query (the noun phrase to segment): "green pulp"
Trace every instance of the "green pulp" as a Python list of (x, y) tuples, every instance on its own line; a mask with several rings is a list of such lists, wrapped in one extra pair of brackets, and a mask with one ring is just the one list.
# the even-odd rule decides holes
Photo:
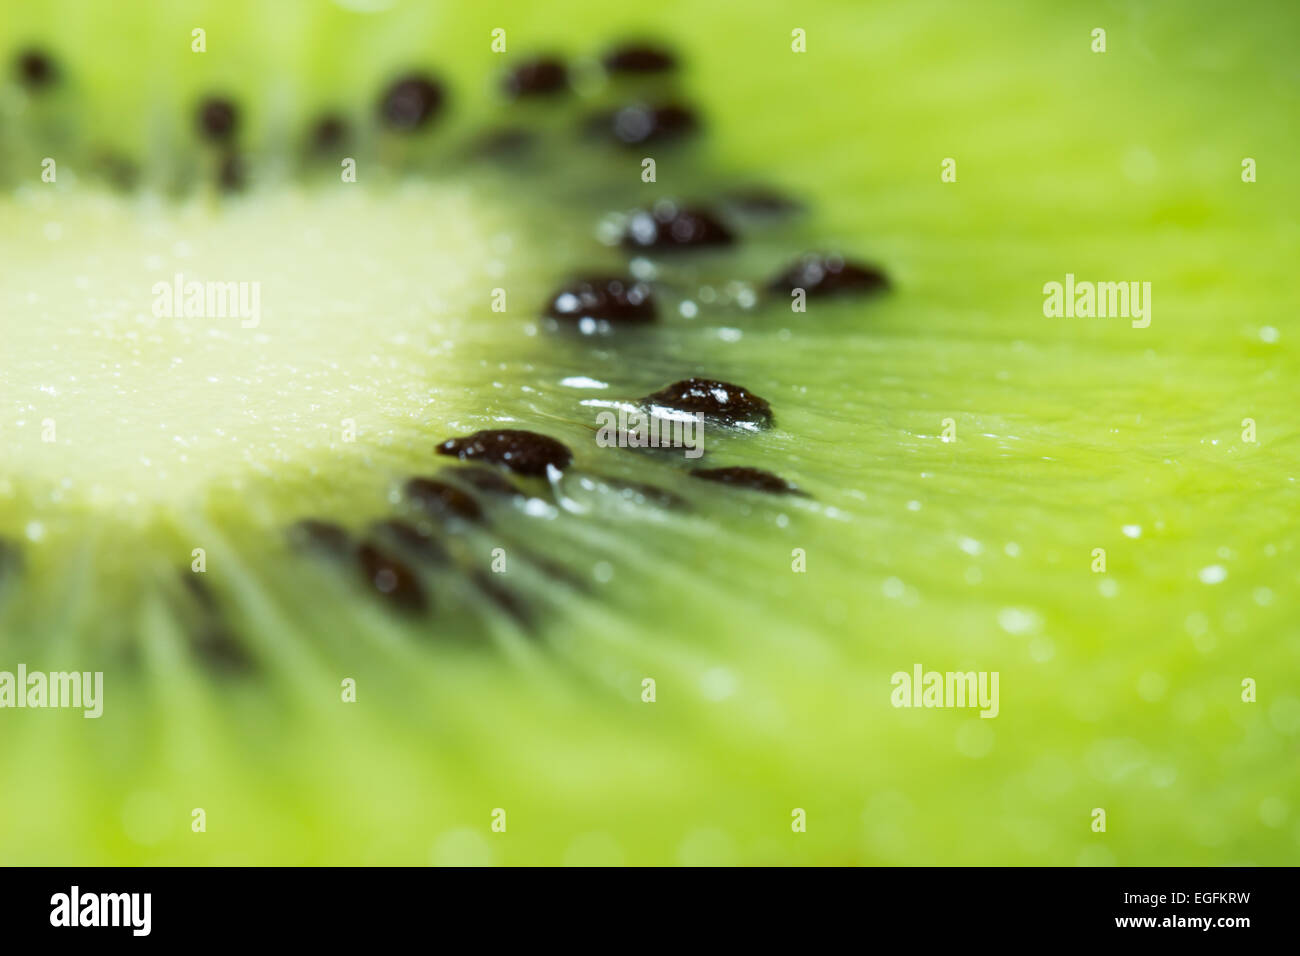
[[(64, 67), (64, 84), (38, 99), (6, 91), (0, 210), (0, 318), (7, 342), (0, 371), (0, 534), (22, 542), (27, 568), (0, 590), (0, 668), (104, 670), (105, 712), (0, 709), (0, 863), (81, 864), (1289, 864), (1300, 844), (1300, 639), (1297, 548), (1297, 186), (1293, 6), (1265, 5), (1249, 20), (1209, 3), (1109, 5), (1087, 13), (1052, 3), (697, 3), (398, 4), (365, 14), (315, 2), (31, 4), (6, 12), (0, 56), (38, 42)], [(356, 397), (326, 408), (330, 428), (352, 408), (363, 424), (355, 444), (290, 431), (254, 458), (210, 452), (211, 479), (123, 501), (137, 466), (107, 439), (77, 462), (111, 477), (105, 501), (64, 492), (36, 437), (43, 398), (32, 375), (63, 323), (94, 322), (77, 279), (123, 284), (113, 247), (147, 250), (151, 218), (198, 247), (198, 265), (294, 292), (264, 329), (374, 329), (378, 346), (318, 354), (321, 389)], [(591, 582), (587, 591), (544, 580), (521, 559), (507, 576), (547, 612), (539, 639), (475, 610), (462, 580), (445, 581), (430, 621), (407, 622), (282, 546), (279, 527), (308, 514), (356, 527), (389, 512), (393, 483), (438, 468), (433, 443), (479, 427), (543, 430), (575, 448), (575, 472), (655, 482), (691, 500), (682, 514), (590, 497), (586, 514), (493, 512), (493, 527), (466, 544), (486, 565), (493, 546), (543, 553)], [(599, 344), (543, 334), (535, 310), (566, 274), (622, 261), (594, 238), (599, 213), (665, 196), (703, 198), (741, 182), (771, 183), (810, 202), (806, 218), (754, 228), (735, 251), (667, 263), (660, 326)], [(246, 108), (244, 141), (252, 159), (292, 155), (297, 128), (327, 105), (365, 123), (391, 74), (427, 64), (444, 75), (454, 96), (446, 120), (415, 144), (365, 141), (358, 184), (270, 170), (246, 197), (110, 201), (91, 212), (79, 166), (101, 147), (129, 153), (162, 195), (213, 158), (192, 137), (193, 98), (218, 87)], [(685, 60), (679, 88), (708, 121), (698, 143), (625, 151), (566, 141), (577, 114), (499, 104), (493, 77), (510, 58), (545, 49), (589, 56), (628, 31), (664, 37)], [(737, 382), (773, 403), (775, 428), (756, 436), (707, 436), (707, 464), (763, 466), (807, 489), (809, 499), (769, 499), (691, 480), (680, 462), (594, 446), (592, 399), (632, 399), (692, 373)], [(883, 265), (895, 287), (878, 300), (728, 307), (701, 302), (699, 288), (761, 282), (804, 249), (836, 249)], [(189, 652), (170, 586), (196, 546), (206, 549), (211, 587), (260, 666), (252, 677), (218, 677)], [(446, 188), (461, 188), (471, 235), (509, 233), (507, 312), (489, 310), (491, 276), (438, 270), (447, 226), (419, 215)], [(508, 174), (452, 166), (439, 145), (511, 115), (554, 127), (539, 164)], [(999, 672), (1000, 712), (892, 707), (891, 674), (925, 670)], [(1044, 317), (1043, 285), (1065, 278), (1151, 282), (1151, 320)], [(301, 190), (292, 221), (346, 245), (296, 257), (275, 204)], [(138, 264), (138, 311), (148, 312), (147, 285), (172, 269)], [(43, 156), (59, 159), (60, 184), (39, 194)], [(641, 155), (657, 157), (657, 183), (640, 182)], [(507, 57), (489, 52), (492, 28), (507, 29)], [(191, 28), (207, 29), (207, 53), (190, 52)], [(110, 397), (87, 393), (80, 407), (97, 415)], [(357, 702), (340, 701), (342, 679), (356, 680)], [(338, 262), (372, 265), (361, 283)], [(59, 425), (77, 434), (76, 401)]]

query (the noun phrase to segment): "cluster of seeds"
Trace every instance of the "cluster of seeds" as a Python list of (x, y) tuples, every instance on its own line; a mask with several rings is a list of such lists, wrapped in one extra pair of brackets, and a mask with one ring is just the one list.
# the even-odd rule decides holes
[[(289, 539), (297, 551), (356, 565), (366, 588), (403, 613), (424, 614), (431, 603), (420, 577), (407, 561), (444, 568), (455, 564), (437, 534), (457, 534), (467, 527), (485, 527), (490, 521), (479, 497), (521, 499), (530, 496), (510, 476), (528, 481), (555, 480), (571, 468), (575, 456), (569, 447), (551, 436), (523, 429), (487, 429), (443, 441), (435, 446), (436, 453), (465, 463), (445, 469), (436, 477), (418, 476), (406, 480), (401, 495), (408, 509), (422, 519), (418, 524), (403, 518), (387, 518), (372, 524), (359, 543), (340, 525), (315, 519), (301, 520), (289, 529)], [(695, 414), (720, 425), (766, 427), (773, 421), (770, 403), (743, 388), (726, 382), (694, 377), (673, 383), (641, 400), (640, 404), (654, 412)], [(692, 469), (690, 476), (733, 487), (773, 494), (804, 494), (780, 476), (751, 466)], [(482, 568), (464, 568), (481, 594), (522, 626), (533, 624), (533, 616), (524, 600)], [(630, 492), (660, 508), (680, 508), (685, 504), (679, 496), (658, 487), (597, 476), (592, 482), (618, 492)], [(532, 555), (529, 563), (579, 589), (584, 586), (568, 570)]]
[[(551, 468), (567, 466), (571, 456), (567, 448), (553, 439), (531, 432), (480, 432), (456, 443), (465, 453), (445, 452), (475, 463), (445, 467), (435, 476), (415, 476), (401, 486), (402, 514), (374, 521), (357, 537), (336, 522), (307, 518), (288, 527), (288, 539), (294, 551), (343, 569), (352, 568), (361, 586), (395, 610), (412, 617), (424, 616), (434, 605), (419, 569), (458, 572), (471, 582), (477, 594), (528, 632), (535, 627), (535, 612), (522, 596), (461, 554), (454, 554), (447, 543), (469, 531), (486, 529), (492, 523), (479, 498), (520, 499), (527, 494), (503, 472), (476, 462), (503, 463), (520, 476), (535, 477)], [(512, 549), (538, 571), (576, 590), (586, 590), (586, 583), (563, 566), (517, 547)]]
[[(364, 586), (398, 611), (421, 616), (433, 606), (417, 566), (453, 568), (458, 564), (442, 536), (489, 524), (481, 498), (518, 499), (530, 496), (512, 478), (553, 481), (572, 467), (573, 451), (553, 437), (522, 429), (493, 429), (444, 440), (434, 451), (462, 462), (433, 476), (413, 476), (401, 487), (406, 514), (377, 521), (358, 537), (333, 521), (306, 518), (288, 528), (289, 543), (297, 552), (354, 569)], [(620, 328), (656, 322), (659, 313), (652, 283), (626, 275), (595, 273), (577, 276), (557, 288), (541, 311), (549, 329), (567, 328), (591, 336), (617, 334)], [(735, 246), (743, 237), (710, 205), (663, 200), (626, 218), (619, 243), (630, 254), (680, 256)], [(643, 397), (638, 404), (654, 416), (697, 415), (713, 425), (752, 431), (773, 425), (771, 404), (739, 384), (690, 376)], [(695, 134), (702, 124), (695, 110), (672, 99), (640, 100), (586, 117), (582, 129), (615, 145), (634, 147), (666, 143)], [(788, 295), (799, 289), (809, 298), (878, 293), (889, 287), (880, 269), (834, 256), (809, 255), (799, 258), (764, 285), (771, 293)], [(427, 129), (445, 112), (450, 98), (444, 84), (430, 73), (410, 72), (391, 81), (378, 96), (375, 120), (390, 135), (411, 135)], [(197, 137), (218, 152), (217, 182), (231, 191), (245, 185), (244, 166), (238, 150), (242, 111), (231, 98), (214, 94), (198, 103), (194, 118)], [(514, 65), (502, 78), (502, 94), (511, 101), (552, 100), (571, 93), (571, 70), (561, 58), (547, 54)], [(191, 606), (205, 612), (194, 642), (203, 655), (238, 669), (245, 663), (240, 649), (220, 620), (212, 594), (186, 574)], [(610, 79), (672, 73), (679, 62), (670, 50), (635, 41), (615, 47), (600, 60)], [(784, 478), (758, 468), (743, 467), (693, 468), (690, 476), (735, 488), (774, 494), (804, 494)], [(522, 626), (531, 626), (533, 614), (521, 598), (481, 568), (462, 567), (480, 593)], [(308, 150), (328, 154), (354, 139), (353, 124), (342, 112), (325, 112), (312, 121), (307, 134)], [(749, 215), (779, 217), (799, 211), (799, 203), (768, 190), (750, 190), (727, 197), (728, 205)], [(19, 79), (30, 92), (39, 93), (59, 80), (59, 68), (46, 54), (28, 49), (15, 61)], [(476, 155), (509, 156), (531, 144), (533, 132), (509, 127), (486, 134), (475, 144)], [(581, 479), (670, 509), (685, 505), (680, 497), (661, 488), (596, 476)], [(534, 554), (529, 563), (575, 587), (586, 585), (565, 568)], [(21, 555), (15, 546), (0, 540), (0, 580), (19, 569)]]

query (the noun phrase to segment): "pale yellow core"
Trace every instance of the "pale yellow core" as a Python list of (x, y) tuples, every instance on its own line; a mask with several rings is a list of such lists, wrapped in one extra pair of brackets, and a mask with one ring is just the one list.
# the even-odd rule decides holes
[[(227, 203), (197, 202), (185, 206), (122, 200), (77, 189), (30, 189), (0, 201), (0, 331), (0, 451), (0, 497), (36, 490), (47, 499), (115, 504), (180, 499), (218, 476), (236, 480), (336, 448), (354, 438), (374, 444), (403, 422), (418, 423), (437, 402), (442, 373), (456, 360), (456, 331), (472, 313), (488, 310), (492, 288), (502, 286), (515, 237), (480, 197), (466, 190), (420, 184), (372, 196), (343, 184), (305, 196), (291, 192)], [(179, 274), (183, 292), (179, 310), (171, 292)]]

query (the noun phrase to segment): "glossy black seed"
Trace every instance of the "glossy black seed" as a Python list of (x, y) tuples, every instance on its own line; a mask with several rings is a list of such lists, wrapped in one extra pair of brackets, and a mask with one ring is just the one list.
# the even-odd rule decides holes
[(668, 201), (655, 204), (654, 209), (635, 212), (628, 219), (622, 242), (625, 247), (634, 250), (655, 250), (664, 251), (726, 246), (734, 241), (733, 233), (710, 212), (697, 207), (684, 207)]
[(313, 149), (319, 152), (323, 152), (335, 149), (345, 144), (351, 136), (349, 125), (343, 117), (335, 114), (327, 114), (320, 117), (312, 127), (311, 136), (311, 144)]
[(19, 54), (16, 61), (16, 69), (19, 80), (29, 89), (38, 90), (53, 84), (58, 79), (58, 70), (50, 57), (41, 51), (29, 48)]
[(731, 486), (775, 494), (804, 494), (800, 490), (775, 474), (756, 468), (737, 466), (696, 470), (689, 473), (694, 477)]
[(482, 570), (475, 570), (472, 577), (481, 592), (525, 630), (532, 630), (534, 624), (532, 613), (526, 604), (509, 588), (495, 580), (496, 575)]
[(560, 60), (552, 57), (541, 57), (519, 65), (508, 73), (503, 84), (506, 95), (512, 98), (516, 98), (553, 95), (565, 92), (568, 88), (568, 79), (566, 67)]
[(611, 132), (616, 140), (624, 145), (635, 146), (664, 142), (679, 138), (693, 132), (698, 128), (699, 120), (692, 109), (674, 104), (659, 106), (632, 105), (616, 111), (609, 120)]
[(594, 276), (573, 281), (561, 288), (551, 299), (546, 310), (546, 315), (554, 319), (574, 322), (581, 333), (586, 334), (609, 331), (613, 325), (644, 323), (653, 321), (657, 315), (650, 285), (635, 279), (610, 276)]
[(726, 201), (731, 207), (744, 214), (754, 216), (773, 217), (789, 215), (802, 211), (805, 206), (799, 201), (776, 191), (760, 187), (756, 187), (729, 193)]
[(440, 470), (439, 475), (451, 481), (464, 484), (486, 494), (508, 496), (521, 495), (520, 490), (502, 473), (491, 468), (472, 466), (450, 466)]
[(670, 51), (647, 43), (629, 42), (610, 51), (603, 59), (603, 64), (607, 72), (617, 74), (636, 74), (659, 73), (674, 70), (678, 61)]
[(564, 444), (548, 436), (525, 430), (503, 429), (478, 431), (466, 437), (449, 439), (436, 446), (437, 453), (450, 456), (504, 466), (519, 474), (530, 476), (542, 476), (547, 474), (548, 468), (566, 469), (572, 460), (572, 453)]
[(239, 115), (237, 107), (228, 99), (217, 97), (211, 97), (200, 103), (197, 113), (197, 127), (201, 136), (211, 142), (220, 143), (230, 142), (235, 137), (239, 123)]
[(394, 556), (369, 543), (364, 543), (357, 549), (357, 559), (366, 586), (392, 606), (405, 612), (422, 613), (428, 609), (428, 600), (425, 591), (418, 578), (410, 568)]
[(381, 100), (379, 109), (381, 121), (389, 128), (400, 131), (411, 131), (422, 127), (441, 109), (445, 96), (441, 84), (424, 74), (412, 74), (399, 79), (388, 87)]
[(431, 516), (442, 519), (458, 518), (473, 522), (481, 521), (484, 516), (478, 502), (468, 494), (454, 485), (435, 479), (416, 477), (407, 481), (403, 490), (405, 497), (415, 506)]
[(350, 552), (352, 545), (351, 537), (346, 530), (336, 524), (316, 519), (303, 519), (290, 526), (287, 532), (289, 543), (295, 550), (333, 557), (344, 557)]
[(770, 287), (775, 291), (791, 294), (796, 288), (803, 289), (808, 297), (822, 297), (849, 294), (863, 295), (885, 291), (889, 285), (886, 275), (874, 266), (849, 262), (838, 256), (819, 256), (814, 255), (801, 258), (773, 280)]
[(450, 557), (444, 546), (427, 531), (409, 522), (398, 519), (386, 519), (372, 524), (369, 529), (369, 536), (378, 541), (386, 543), (411, 556), (432, 564), (444, 565), (449, 563)]
[(217, 184), (220, 189), (227, 192), (235, 192), (243, 189), (246, 182), (245, 164), (242, 158), (236, 154), (230, 153), (222, 156), (218, 163), (217, 174)]
[(753, 427), (765, 427), (771, 425), (773, 418), (770, 405), (767, 401), (743, 388), (723, 381), (692, 377), (671, 384), (645, 397), (642, 401), (652, 413), (662, 415), (668, 412), (681, 412), (700, 415), (707, 419), (730, 425), (745, 425)]

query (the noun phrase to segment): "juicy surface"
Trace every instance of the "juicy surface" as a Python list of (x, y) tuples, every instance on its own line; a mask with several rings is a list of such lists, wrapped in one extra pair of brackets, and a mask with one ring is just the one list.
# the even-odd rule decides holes
[[(7, 360), (0, 367), (0, 390), (15, 411), (6, 431), (6, 453), (22, 465), (17, 475), (65, 503), (95, 502), (110, 508), (161, 501), (184, 504), (217, 483), (244, 485), (255, 475), (269, 476), (282, 463), (343, 459), (358, 436), (362, 447), (391, 440), (394, 428), (409, 421), (437, 429), (447, 416), (464, 325), (505, 270), (504, 256), (521, 236), (488, 198), (460, 189), (412, 184), (380, 196), (360, 190), (306, 196), (274, 194), (219, 210), (204, 206), (149, 211), (100, 195), (26, 193), (8, 208), (3, 254), (12, 271), (0, 294)], [(210, 301), (190, 307), (190, 283), (244, 284)], [(178, 275), (184, 298), (174, 302)]]
[[(105, 719), (33, 711), (1, 713), (0, 778), (24, 782), (0, 795), (3, 858), (11, 862), (1291, 863), (1300, 838), (1294, 755), (1300, 724), (1295, 502), (1300, 443), (1294, 423), (1299, 186), (1280, 167), (1298, 146), (1289, 126), (1294, 16), (1279, 7), (1257, 23), (1211, 5), (1130, 4), (1109, 14), (1110, 53), (1087, 51), (1095, 14), (1016, 4), (823, 3), (799, 11), (810, 52), (790, 54), (788, 5), (712, 6), (657, 4), (651, 14), (675, 42), (709, 124), (699, 158), (808, 198), (813, 216), (776, 231), (748, 232), (728, 263), (663, 265), (675, 291), (650, 337), (517, 348), (564, 274), (618, 265), (584, 240), (603, 210), (647, 202), (637, 152), (541, 154), (532, 173), (577, 224), (540, 254), (511, 259), (510, 312), (495, 317), (481, 298), (445, 372), (461, 378), (429, 415), (457, 430), (548, 425), (583, 468), (668, 486), (694, 504), (685, 515), (622, 506), (569, 485), (590, 517), (569, 521), (540, 509), (512, 525), (523, 544), (583, 576), (590, 598), (517, 561), (518, 579), (560, 625), (540, 647), (499, 618), (486, 630), (492, 656), (462, 647), (461, 618), (436, 636), (385, 613), (265, 543), (304, 508), (356, 528), (387, 513), (390, 483), (433, 468), (427, 421), (405, 417), (427, 396), (414, 372), (360, 403), (388, 410), (341, 458), (286, 462), (239, 495), (173, 511), (129, 544), (105, 521), (55, 523), (63, 508), (19, 479), (61, 477), (26, 431), (21, 459), (6, 453), (0, 531), (22, 542), (29, 573), (0, 606), (5, 662), (110, 671)], [(234, 3), (205, 15), (245, 41), (241, 57), (295, 64), (285, 83), (304, 113), (329, 100), (368, 117), (384, 80), (435, 50), (465, 119), (492, 89), (485, 45), (497, 11), (404, 5), (362, 44), (357, 15), (330, 17), (286, 58), (275, 50), (309, 23), (306, 5), (282, 4), (275, 29), (237, 31), (257, 17)], [(771, 432), (707, 441), (710, 465), (770, 468), (814, 497), (757, 500), (687, 479), (678, 467), (592, 446), (585, 398), (644, 394), (693, 373), (744, 383), (779, 410)], [(250, 108), (244, 134), (263, 143), (280, 124), (252, 71), (176, 49), (175, 109), (148, 107), (157, 59), (120, 63), (113, 47), (45, 30), (21, 5), (4, 37), (41, 38), (69, 68), (99, 56), (101, 82), (78, 85), (84, 139), (131, 145), (160, 111), (190, 129), (189, 98), (222, 74)], [(262, 667), (257, 683), (223, 684), (190, 657), (171, 606), (154, 592), (202, 544), (213, 588)], [(761, 285), (803, 251), (836, 247), (888, 267), (894, 291), (881, 299), (818, 304), (805, 315), (746, 307), (745, 282)], [(1154, 282), (1153, 325), (1043, 318), (1041, 286), (1065, 274)], [(889, 676), (918, 662), (928, 669), (1000, 671), (1001, 715), (891, 708)], [(66, 297), (65, 320), (87, 325), (74, 259), (45, 261), (38, 239), (4, 229), (5, 260), (28, 265), (3, 272), (7, 304), (34, 290)], [(140, 20), (108, 7), (71, 18), (91, 37), (189, 35), (187, 10)], [(565, 49), (590, 8), (545, 6), (510, 13), (511, 32)], [(420, 299), (423, 255), (412, 248), (379, 274), (383, 308)], [(375, 206), (347, 227), (411, 244), (423, 223)], [(740, 176), (678, 173), (663, 162), (657, 189), (707, 198)], [(27, 125), (5, 162), (33, 177), (44, 147)], [(640, 31), (646, 12), (601, 10), (608, 32)], [(220, 839), (188, 830), (193, 806), (221, 821)], [(0, 221), (45, 224), (6, 199)], [(343, 676), (359, 680), (359, 704), (337, 702)], [(495, 806), (511, 814), (504, 840), (487, 830)], [(1242, 156), (1260, 160), (1259, 183), (1240, 182)], [(1259, 703), (1240, 702), (1241, 678), (1259, 679)], [(609, 162), (634, 193), (591, 175)], [(1089, 812), (1109, 809), (1109, 833), (1091, 833)], [(359, 50), (374, 55), (375, 67), (338, 70)], [(793, 807), (808, 809), (808, 833), (789, 832)], [(958, 158), (958, 182), (938, 181), (946, 156)], [(1259, 443), (1240, 441), (1244, 417), (1259, 422)], [(1105, 576), (1089, 570), (1096, 547), (1110, 553)], [(657, 703), (640, 702), (643, 678), (657, 679)], [(807, 572), (791, 572), (792, 549), (807, 552)], [(284, 228), (268, 214), (249, 237)], [(308, 295), (292, 311), (331, 304)]]

